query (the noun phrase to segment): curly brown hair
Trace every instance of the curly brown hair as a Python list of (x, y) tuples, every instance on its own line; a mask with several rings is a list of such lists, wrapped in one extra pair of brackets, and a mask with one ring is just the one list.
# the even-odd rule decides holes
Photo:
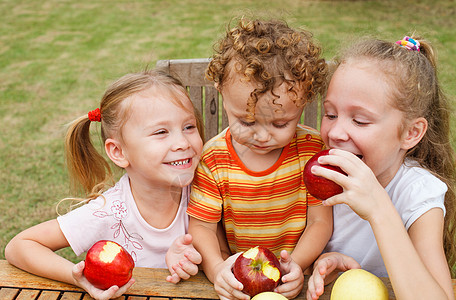
[(273, 92), (275, 88), (284, 82), (289, 83), (289, 92), (293, 95), (292, 99), (297, 106), (301, 107), (313, 100), (324, 91), (326, 86), (327, 66), (325, 60), (320, 57), (321, 49), (312, 39), (312, 34), (306, 30), (290, 28), (286, 22), (278, 20), (251, 20), (242, 17), (236, 26), (231, 29), (228, 23), (226, 34), (215, 46), (214, 53), (206, 71), (206, 77), (218, 84), (219, 88), (223, 90), (223, 86), (229, 79), (232, 71), (259, 85), (251, 94), (247, 102), (247, 112), (253, 119), (256, 104), (259, 96), (269, 92), (276, 96)]
[(348, 48), (337, 61), (338, 64), (347, 63), (354, 59), (367, 59), (372, 61), (378, 71), (383, 73), (392, 85), (391, 93), (392, 105), (403, 112), (404, 120), (403, 127), (409, 121), (419, 117), (424, 117), (428, 123), (427, 131), (421, 141), (406, 153), (406, 158), (411, 158), (445, 182), (448, 188), (445, 198), (446, 211), (444, 225), (444, 248), (453, 278), (456, 274), (456, 156), (450, 142), (450, 116), (452, 115), (450, 101), (441, 89), (438, 81), (435, 52), (430, 43), (418, 36), (411, 35), (412, 38), (420, 43), (420, 51), (411, 51), (392, 42), (373, 39), (364, 39)]

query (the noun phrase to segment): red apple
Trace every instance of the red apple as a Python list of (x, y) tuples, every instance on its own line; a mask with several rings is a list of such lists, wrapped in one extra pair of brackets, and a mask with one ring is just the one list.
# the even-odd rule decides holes
[(282, 275), (279, 261), (272, 251), (262, 246), (256, 246), (239, 255), (234, 264), (233, 271), (235, 278), (242, 283), (244, 287), (243, 292), (252, 297), (262, 292), (271, 291), (278, 285)]
[(311, 169), (313, 165), (322, 166), (329, 169), (334, 170), (346, 175), (344, 171), (338, 167), (329, 165), (322, 165), (318, 162), (318, 158), (324, 155), (328, 155), (329, 149), (321, 151), (317, 153), (306, 163), (303, 174), (303, 178), (306, 185), (307, 189), (311, 195), (319, 199), (324, 200), (335, 195), (342, 193), (343, 191), (342, 187), (332, 181), (320, 176), (317, 176), (311, 173)]
[(116, 285), (120, 287), (126, 284), (132, 276), (132, 272), (135, 265), (134, 261), (129, 253), (121, 246), (115, 242), (106, 240), (101, 240), (97, 242), (88, 250), (85, 261), (85, 267), (83, 273), (89, 282), (99, 289), (105, 290), (114, 285)]

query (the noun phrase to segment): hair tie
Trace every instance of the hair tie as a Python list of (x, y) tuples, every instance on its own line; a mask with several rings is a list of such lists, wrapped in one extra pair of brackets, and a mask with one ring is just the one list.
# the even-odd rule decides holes
[(101, 122), (101, 113), (99, 108), (96, 108), (96, 109), (89, 112), (88, 115), (89, 120), (93, 122), (94, 121)]
[(406, 36), (401, 40), (399, 40), (395, 43), (397, 44), (408, 49), (408, 50), (415, 51), (420, 51), (420, 43), (417, 41), (407, 36)]

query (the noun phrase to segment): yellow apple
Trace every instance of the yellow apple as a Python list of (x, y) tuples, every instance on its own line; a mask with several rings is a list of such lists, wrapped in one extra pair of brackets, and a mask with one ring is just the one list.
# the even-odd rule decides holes
[(287, 300), (287, 298), (282, 295), (278, 293), (272, 292), (262, 292), (253, 297), (251, 300)]
[(372, 300), (388, 300), (389, 296), (388, 291), (384, 283), (375, 275), (365, 270), (359, 269), (351, 269), (339, 276), (333, 286), (330, 300), (363, 300), (367, 299)]

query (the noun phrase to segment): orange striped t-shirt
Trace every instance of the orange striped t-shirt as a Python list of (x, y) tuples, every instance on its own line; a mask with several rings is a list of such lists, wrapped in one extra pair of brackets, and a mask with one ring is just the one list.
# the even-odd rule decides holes
[(284, 249), (291, 252), (296, 245), (306, 226), (307, 205), (312, 206), (321, 205), (320, 201), (308, 194), (302, 176), (303, 170), (306, 163), (314, 154), (324, 148), (324, 144), (316, 130), (302, 125), (297, 125), (295, 137), (283, 150), (277, 162), (265, 172), (254, 172), (247, 169), (237, 155), (232, 145), (229, 128), (220, 133), (205, 144), (201, 161), (196, 171), (192, 186), (192, 190), (187, 212), (190, 216), (203, 221), (214, 223), (222, 219), (231, 253), (243, 251), (257, 245), (265, 246), (279, 256), (280, 251)]

